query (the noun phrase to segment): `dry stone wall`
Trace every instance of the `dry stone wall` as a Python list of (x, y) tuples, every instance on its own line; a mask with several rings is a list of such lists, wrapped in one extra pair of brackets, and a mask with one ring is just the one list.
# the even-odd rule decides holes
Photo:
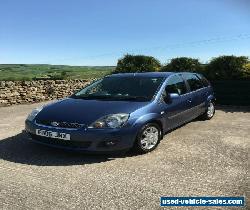
[(54, 80), (56, 81), (50, 80), (41, 80), (37, 81), (0, 81), (0, 106), (8, 106), (16, 104), (22, 104), (39, 102), (43, 101), (63, 98), (68, 96), (85, 86), (91, 82), (90, 80)]

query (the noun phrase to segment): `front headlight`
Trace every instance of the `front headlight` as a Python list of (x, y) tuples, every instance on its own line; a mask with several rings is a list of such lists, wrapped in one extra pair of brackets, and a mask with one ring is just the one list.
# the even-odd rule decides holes
[(123, 126), (124, 126), (127, 121), (129, 117), (129, 114), (124, 113), (120, 113), (118, 114), (113, 114), (105, 116), (99, 119), (90, 125), (89, 128), (119, 128)]
[(37, 115), (43, 108), (44, 107), (39, 107), (35, 109), (28, 115), (27, 120), (32, 121), (34, 120)]

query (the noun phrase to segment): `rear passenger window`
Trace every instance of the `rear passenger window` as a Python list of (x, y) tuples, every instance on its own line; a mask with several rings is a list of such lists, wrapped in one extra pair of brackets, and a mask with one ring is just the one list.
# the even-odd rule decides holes
[(183, 74), (183, 76), (188, 83), (190, 87), (191, 91), (193, 91), (203, 88), (203, 85), (200, 79), (194, 74), (190, 74), (186, 73), (188, 74)]
[(209, 82), (203, 75), (197, 74), (198, 78), (200, 79), (203, 84), (204, 87), (208, 87), (210, 84)]
[(168, 81), (165, 89), (167, 93), (176, 93), (180, 95), (185, 94), (187, 91), (185, 83), (183, 79), (179, 75), (175, 75), (171, 77)]

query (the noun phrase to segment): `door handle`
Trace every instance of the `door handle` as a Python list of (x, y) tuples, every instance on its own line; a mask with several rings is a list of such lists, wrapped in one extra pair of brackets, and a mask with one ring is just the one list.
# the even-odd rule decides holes
[(190, 103), (192, 102), (192, 99), (188, 99), (187, 102)]

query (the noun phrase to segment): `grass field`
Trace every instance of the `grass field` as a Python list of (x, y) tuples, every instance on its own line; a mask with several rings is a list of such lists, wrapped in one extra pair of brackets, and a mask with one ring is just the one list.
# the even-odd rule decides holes
[(37, 65), (29, 64), (0, 64), (0, 80), (11, 80), (15, 81), (18, 80), (29, 80), (46, 78), (51, 79), (81, 79), (98, 78), (110, 74), (115, 67), (111, 66), (74, 66), (58, 65), (36, 64)]

